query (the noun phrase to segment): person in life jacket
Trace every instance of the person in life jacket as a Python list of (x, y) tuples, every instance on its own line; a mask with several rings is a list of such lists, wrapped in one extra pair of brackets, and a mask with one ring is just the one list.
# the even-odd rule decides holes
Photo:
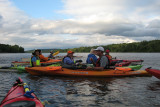
[(49, 54), (48, 58), (55, 59), (55, 57), (53, 55), (54, 51), (52, 49), (50, 52), (50, 56)]
[(38, 48), (39, 54), (40, 62), (43, 62), (48, 61), (48, 57), (44, 57), (44, 55), (42, 55), (42, 51), (39, 49)]
[(72, 68), (70, 69), (74, 68), (74, 61), (73, 56), (74, 52), (70, 50), (66, 53), (68, 54), (62, 59), (62, 67), (65, 68)]
[(66, 64), (70, 65), (74, 64), (74, 61), (73, 56), (74, 52), (70, 50), (66, 53), (68, 54), (63, 58), (62, 62)]
[(105, 56), (108, 58), (109, 64), (110, 66), (112, 63), (112, 57), (109, 53), (110, 51), (108, 48), (105, 52)]
[(95, 65), (97, 61), (97, 58), (95, 54), (96, 54), (96, 51), (92, 48), (90, 51), (90, 53), (87, 58), (86, 62), (87, 64), (91, 64)]
[[(74, 52), (70, 50), (66, 53), (68, 54), (62, 59), (62, 67), (65, 68), (73, 69), (77, 69), (80, 68), (76, 65), (77, 64), (75, 63), (82, 62), (82, 60), (78, 60), (74, 61), (73, 57), (75, 56), (73, 56)], [(81, 68), (83, 68), (82, 66)], [(86, 67), (85, 66), (85, 68), (86, 68)]]
[(104, 48), (102, 47), (96, 47), (98, 48), (94, 49), (96, 51), (96, 55), (100, 56), (99, 57), (96, 63), (96, 67), (87, 67), (87, 69), (96, 70), (103, 70), (107, 68), (108, 68), (109, 64), (108, 58), (103, 54), (104, 52)]
[(31, 54), (34, 56), (31, 57), (30, 64), (32, 67), (36, 67), (41, 66), (39, 56), (39, 52), (40, 51), (36, 50)]

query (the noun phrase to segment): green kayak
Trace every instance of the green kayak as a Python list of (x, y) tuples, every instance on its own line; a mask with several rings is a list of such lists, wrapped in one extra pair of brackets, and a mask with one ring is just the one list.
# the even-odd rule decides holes
[(122, 67), (125, 68), (127, 67), (132, 69), (133, 70), (138, 70), (142, 68), (144, 66), (142, 65), (129, 65), (131, 66)]

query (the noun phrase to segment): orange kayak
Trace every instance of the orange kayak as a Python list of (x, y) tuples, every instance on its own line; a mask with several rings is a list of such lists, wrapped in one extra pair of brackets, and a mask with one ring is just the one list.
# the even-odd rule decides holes
[[(13, 61), (12, 64), (13, 66), (24, 65), (29, 65), (31, 63), (27, 61), (28, 62), (23, 62)], [(56, 62), (60, 62), (62, 60), (56, 59), (50, 59), (50, 60), (43, 62), (41, 62), (39, 63), (48, 64)]]
[(126, 70), (124, 70), (120, 69), (122, 70), (116, 69), (106, 69), (102, 71), (89, 70), (85, 69), (77, 69), (75, 70), (71, 69), (63, 68), (60, 66), (56, 67), (52, 67), (53, 66), (49, 67), (27, 67), (25, 68), (27, 72), (28, 72), (33, 75), (49, 75), (56, 76), (54, 75), (65, 76), (82, 76), (97, 77), (110, 77), (125, 76), (149, 76), (148, 72), (144, 70), (137, 70), (135, 71), (127, 69), (129, 70), (124, 69)]

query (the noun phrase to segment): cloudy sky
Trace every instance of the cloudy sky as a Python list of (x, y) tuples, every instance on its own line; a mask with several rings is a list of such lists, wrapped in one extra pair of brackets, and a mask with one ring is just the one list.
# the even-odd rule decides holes
[(128, 43), (137, 41), (148, 40), (160, 39), (160, 0), (0, 0), (0, 43), (8, 44), (12, 45), (17, 44), (24, 47), (26, 51), (27, 49), (47, 48), (70, 48), (83, 46), (104, 45), (116, 43)]

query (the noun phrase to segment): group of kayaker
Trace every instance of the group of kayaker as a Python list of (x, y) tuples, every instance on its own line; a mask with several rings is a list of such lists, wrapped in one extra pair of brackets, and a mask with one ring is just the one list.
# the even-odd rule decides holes
[[(90, 55), (89, 53), (87, 60), (86, 61), (87, 64), (92, 64), (95, 66), (91, 67), (87, 67), (87, 69), (101, 70), (109, 68), (110, 62), (110, 60), (108, 56), (109, 56), (109, 50), (105, 50), (107, 51), (107, 55), (104, 55), (104, 48), (102, 47), (98, 47), (95, 49), (91, 49)], [(94, 55), (96, 55), (100, 58), (96, 59), (98, 58)]]
[[(65, 55), (63, 59), (62, 60), (62, 67), (67, 68), (73, 68), (71, 69), (77, 68), (81, 68), (97, 70), (101, 70), (109, 68), (109, 66), (111, 62), (112, 57), (109, 55), (109, 51), (107, 48), (105, 56), (104, 54), (104, 48), (102, 47), (98, 47), (95, 49), (91, 49), (90, 54), (89, 53), (88, 57), (86, 61), (86, 64), (81, 64), (83, 63), (79, 64), (78, 62), (82, 62), (82, 60), (76, 60), (75, 62), (73, 57), (74, 52), (70, 50), (68, 51), (66, 57)], [(31, 66), (33, 67), (37, 66), (41, 66), (40, 62), (44, 62), (49, 60), (49, 58), (53, 58), (54, 57), (53, 55), (53, 51), (51, 51), (49, 57), (45, 57), (42, 55), (42, 51), (38, 49), (36, 50), (32, 53), (31, 62)], [(96, 56), (96, 55), (99, 57), (98, 59)]]

